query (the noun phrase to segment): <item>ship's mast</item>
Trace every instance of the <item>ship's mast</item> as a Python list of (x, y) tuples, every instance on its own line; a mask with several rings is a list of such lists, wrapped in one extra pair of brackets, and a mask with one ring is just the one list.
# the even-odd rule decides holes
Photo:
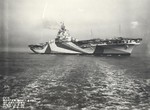
[(121, 30), (121, 24), (119, 24), (119, 37), (123, 36), (122, 35)]
[(93, 33), (91, 28), (91, 38), (93, 38)]

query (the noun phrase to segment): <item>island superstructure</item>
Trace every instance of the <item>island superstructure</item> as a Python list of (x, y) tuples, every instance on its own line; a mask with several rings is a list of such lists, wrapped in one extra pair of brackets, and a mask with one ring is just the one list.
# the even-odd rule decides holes
[(142, 40), (141, 38), (126, 38), (120, 37), (108, 39), (100, 39), (100, 38), (85, 40), (78, 40), (75, 38), (71, 37), (70, 33), (69, 35), (69, 30), (66, 29), (64, 23), (62, 23), (62, 24), (55, 39), (47, 42), (34, 45), (29, 45), (30, 49), (35, 53), (40, 54), (80, 54), (97, 55), (131, 55), (132, 51), (135, 46), (139, 45)]

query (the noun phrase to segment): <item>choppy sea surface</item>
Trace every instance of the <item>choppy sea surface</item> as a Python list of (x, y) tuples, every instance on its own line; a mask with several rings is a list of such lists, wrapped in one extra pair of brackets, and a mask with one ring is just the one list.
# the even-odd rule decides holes
[[(25, 108), (20, 110), (150, 110), (150, 56), (137, 55), (135, 54), (129, 57), (101, 57), (91, 56), (69, 55), (55, 55), (23, 53), (19, 53), (13, 52), (8, 53), (2, 52), (4, 53), (0, 53), (0, 95), (1, 99), (4, 97), (9, 97), (13, 99), (33, 100), (33, 101), (25, 103)], [(0, 109), (4, 109), (2, 105), (0, 105)], [(2, 103), (2, 99), (0, 102)]]

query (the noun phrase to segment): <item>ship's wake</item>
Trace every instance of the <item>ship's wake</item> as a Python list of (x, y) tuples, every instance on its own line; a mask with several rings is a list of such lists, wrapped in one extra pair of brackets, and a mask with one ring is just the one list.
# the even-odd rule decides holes
[(20, 97), (20, 98), (36, 100), (32, 104), (28, 103), (25, 108), (46, 109), (64, 109), (68, 110), (77, 109), (89, 110), (94, 109), (94, 110), (107, 109), (142, 109), (146, 109), (150, 107), (150, 97), (149, 99), (150, 94), (149, 89), (150, 81), (146, 80), (139, 80), (134, 77), (128, 76), (126, 73), (126, 69), (120, 69), (120, 68), (102, 61), (97, 60), (96, 63), (89, 59), (89, 63), (81, 61), (77, 59), (72, 59), (72, 57), (67, 57), (67, 59), (62, 63), (50, 69), (43, 73), (35, 80), (24, 88)]

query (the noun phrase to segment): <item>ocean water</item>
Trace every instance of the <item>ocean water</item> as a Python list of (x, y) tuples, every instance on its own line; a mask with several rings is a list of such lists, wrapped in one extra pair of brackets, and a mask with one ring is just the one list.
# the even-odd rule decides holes
[[(9, 97), (12, 99), (16, 99), (31, 100), (25, 103), (23, 110), (150, 110), (150, 57), (146, 56), (133, 54), (132, 56), (128, 57), (101, 57), (91, 56), (69, 55), (56, 55), (23, 53), (11, 52), (7, 53), (3, 52), (4, 53), (0, 53), (0, 93), (1, 100), (3, 97)], [(3, 109), (3, 105), (1, 103), (0, 109)], [(0, 102), (3, 103), (2, 100)]]

